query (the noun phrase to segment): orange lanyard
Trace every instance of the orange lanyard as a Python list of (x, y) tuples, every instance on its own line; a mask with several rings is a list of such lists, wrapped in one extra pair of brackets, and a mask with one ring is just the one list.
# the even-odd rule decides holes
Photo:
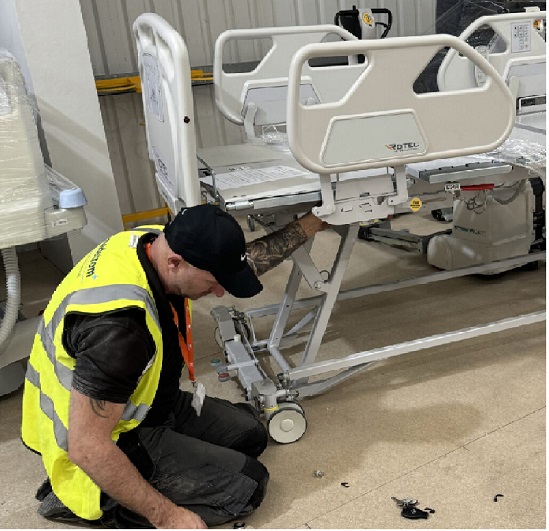
[[(179, 328), (179, 318), (177, 312), (172, 304), (169, 303), (172, 311), (173, 319), (177, 329), (180, 350), (188, 369), (190, 382), (195, 382), (194, 367), (194, 349), (192, 331), (191, 316), (188, 298), (185, 298), (184, 301), (186, 328), (186, 342)], [(145, 247), (148, 258), (152, 263), (150, 249), (151, 243), (147, 243)]]

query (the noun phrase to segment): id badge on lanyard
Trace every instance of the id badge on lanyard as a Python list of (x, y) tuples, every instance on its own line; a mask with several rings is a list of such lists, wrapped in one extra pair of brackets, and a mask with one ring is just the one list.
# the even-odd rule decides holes
[(179, 320), (178, 315), (174, 307), (170, 304), (172, 309), (173, 317), (178, 333), (179, 343), (181, 352), (187, 366), (189, 374), (189, 378), (193, 384), (194, 390), (193, 398), (191, 404), (198, 416), (200, 416), (206, 393), (205, 386), (200, 382), (196, 381), (194, 373), (194, 347), (192, 335), (192, 330), (191, 317), (188, 299), (186, 298), (184, 303), (185, 307), (186, 335), (186, 342), (179, 329)]

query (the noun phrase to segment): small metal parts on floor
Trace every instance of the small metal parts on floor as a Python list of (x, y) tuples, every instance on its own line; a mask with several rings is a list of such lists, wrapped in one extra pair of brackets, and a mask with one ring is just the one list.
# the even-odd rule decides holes
[(235, 522), (233, 526), (234, 529), (241, 529), (246, 528), (246, 526), (245, 522)]
[(341, 485), (342, 486), (346, 488), (349, 488), (350, 486), (348, 482), (342, 482)]
[(325, 476), (325, 473), (323, 471), (319, 470), (315, 470), (313, 473), (313, 476), (317, 478), (321, 478)]
[(503, 497), (505, 496), (502, 494), (496, 494), (493, 499), (494, 502), (498, 502), (498, 498)]
[(419, 502), (416, 499), (410, 498), (399, 499), (395, 497), (390, 497), (401, 509), (401, 514), (404, 518), (413, 519), (428, 519), (430, 512), (434, 512), (434, 510), (429, 508), (429, 512), (426, 510), (422, 510), (416, 507)]

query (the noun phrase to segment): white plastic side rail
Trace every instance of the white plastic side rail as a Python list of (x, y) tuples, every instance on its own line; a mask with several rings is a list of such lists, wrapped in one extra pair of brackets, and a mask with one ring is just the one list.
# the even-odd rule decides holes
[[(279, 27), (228, 30), (219, 35), (215, 45), (214, 64), (214, 76), (215, 94), (217, 106), (227, 119), (239, 125), (243, 125), (248, 92), (252, 89), (279, 86), (286, 90), (288, 75), (288, 64), (296, 52), (306, 44), (319, 43), (332, 34), (346, 40), (357, 40), (355, 36), (338, 26), (327, 24), (311, 26)], [(339, 99), (345, 93), (348, 86), (366, 66), (356, 64), (354, 69), (343, 66), (333, 66), (314, 70), (308, 65), (304, 66), (302, 74), (302, 84), (311, 84), (315, 94), (320, 101)], [(246, 40), (272, 39), (272, 46), (252, 72), (226, 72), (223, 68), (223, 57), (225, 52), (236, 40)], [(282, 115), (278, 122), (285, 122), (285, 104)]]
[(134, 36), (136, 40), (139, 72), (141, 78), (143, 102), (149, 156), (155, 163), (157, 183), (161, 194), (174, 214), (183, 206), (192, 206), (200, 203), (200, 189), (197, 169), (195, 129), (190, 65), (188, 52), (183, 40), (177, 31), (161, 17), (152, 13), (144, 13), (137, 18), (133, 25)]
[[(512, 129), (515, 116), (514, 101), (510, 91), (496, 71), (483, 57), (459, 38), (448, 35), (433, 35), (418, 37), (401, 37), (376, 41), (364, 41), (312, 44), (301, 48), (291, 61), (289, 77), (287, 130), (289, 146), (294, 156), (304, 167), (321, 175), (388, 166), (399, 166), (410, 163), (481, 153), (493, 150), (506, 140)], [(299, 86), (304, 66), (313, 57), (365, 54), (369, 66), (340, 101), (305, 107), (299, 100)], [(413, 84), (435, 53), (443, 47), (449, 47), (461, 53), (485, 72), (487, 80), (483, 87), (445, 92), (415, 94)]]
[[(459, 37), (464, 42), (476, 31), (485, 25), (493, 29), (496, 35), (502, 39), (505, 45), (505, 50), (498, 52), (487, 51), (487, 59), (503, 79), (510, 85), (514, 70), (522, 66), (524, 70), (528, 70), (531, 76), (535, 76), (536, 85), (543, 87), (541, 94), (545, 94), (545, 77), (546, 43), (534, 26), (535, 20), (546, 21), (546, 11), (539, 12), (513, 13), (480, 17), (464, 30)], [(446, 55), (439, 69), (437, 81), (440, 91), (453, 90), (474, 87), (478, 85), (474, 66), (466, 56), (462, 56), (453, 48)]]

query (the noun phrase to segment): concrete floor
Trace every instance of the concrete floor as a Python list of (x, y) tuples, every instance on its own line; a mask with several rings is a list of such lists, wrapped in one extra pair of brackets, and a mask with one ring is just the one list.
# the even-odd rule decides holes
[[(301, 441), (283, 446), (271, 441), (262, 459), (272, 475), (265, 503), (244, 522), (250, 528), (404, 528), (408, 529), (487, 528), (546, 528), (545, 422), (546, 418), (545, 324), (541, 323), (397, 357), (379, 363), (324, 394), (302, 401), (309, 427)], [(512, 271), (496, 277), (466, 277), (337, 303), (317, 359), (330, 359), (378, 347), (467, 327), (545, 308), (545, 265), (537, 271)], [(0, 528), (66, 528), (37, 516), (34, 492), (45, 476), (38, 457), (23, 448), (19, 438), (21, 390), (0, 398)], [(239, 401), (242, 395), (235, 381), (219, 383), (209, 361), (222, 354), (214, 339), (214, 323), (208, 311), (219, 303), (245, 309), (279, 301), (290, 267), (289, 261), (263, 276), (264, 292), (251, 301), (207, 298), (195, 304), (194, 331), (197, 356), (196, 372), (210, 394)], [(355, 246), (343, 289), (427, 274), (431, 270), (423, 257), (360, 240)], [(43, 306), (62, 275), (33, 251), (20, 256), (23, 286), (23, 314), (34, 317)], [(417, 498), (420, 506), (434, 509), (428, 520), (415, 521), (403, 519), (391, 496)], [(339, 238), (328, 230), (317, 237), (312, 254), (320, 267), (327, 267)], [(415, 230), (441, 230), (441, 225), (425, 217), (409, 215), (398, 219), (395, 225), (415, 223)], [(271, 323), (268, 318), (255, 322), (257, 335), (265, 338)], [(296, 364), (304, 344), (289, 349), (289, 358)], [(314, 293), (306, 284), (300, 288), (300, 295), (309, 296)], [(324, 477), (314, 477), (317, 470), (323, 471)]]

